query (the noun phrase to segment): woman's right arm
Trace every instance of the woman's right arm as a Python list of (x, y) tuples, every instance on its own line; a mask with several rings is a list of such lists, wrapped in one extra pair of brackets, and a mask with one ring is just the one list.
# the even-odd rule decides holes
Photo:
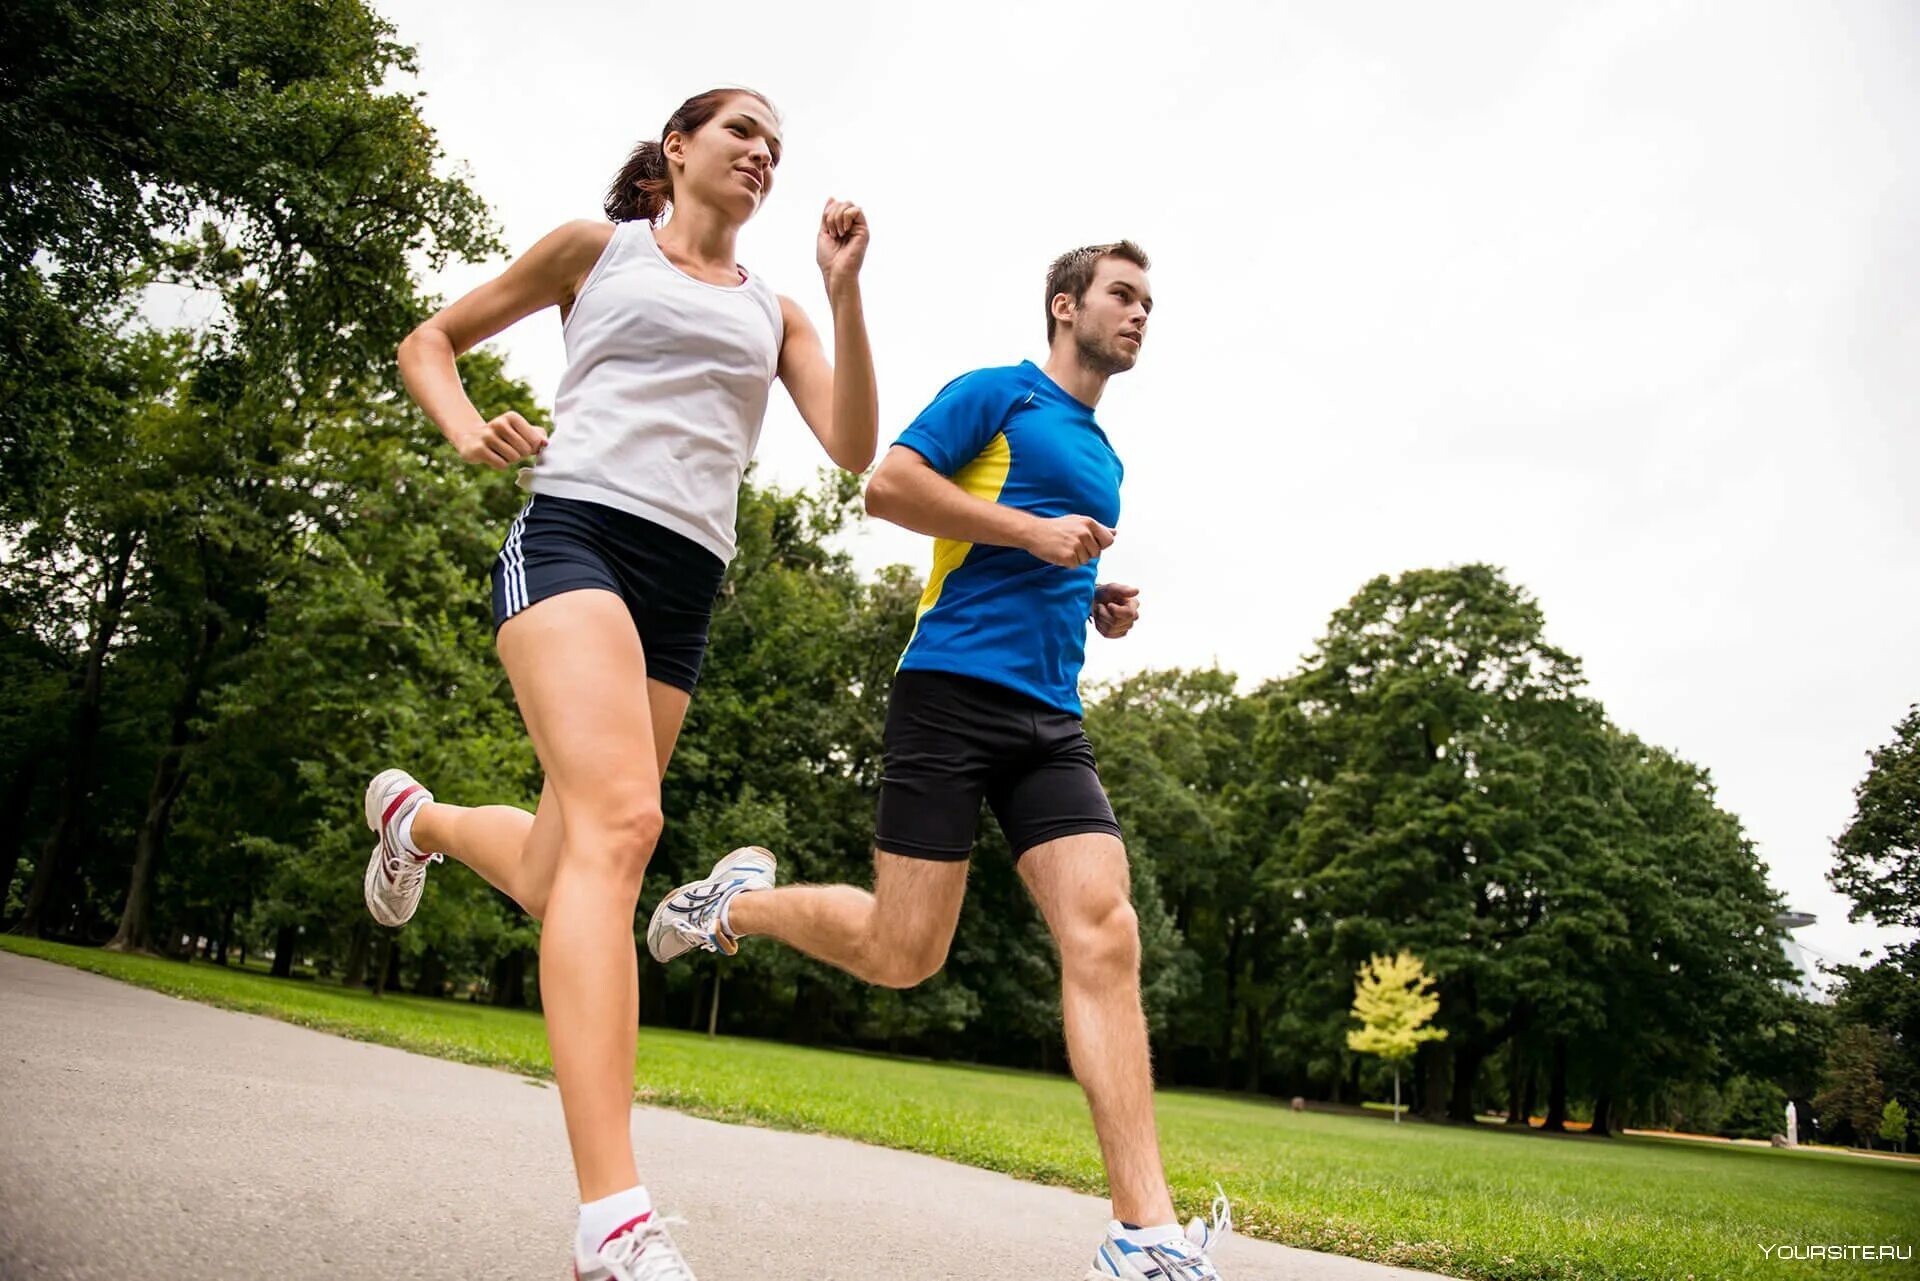
[(399, 345), (398, 362), (408, 392), (464, 459), (502, 470), (538, 452), (546, 443), (545, 433), (512, 410), (488, 419), (468, 400), (454, 358), (519, 320), (551, 305), (569, 311), (579, 288), (606, 247), (614, 229), (611, 223), (582, 220), (562, 225), (512, 262), (502, 274), (458, 299), (421, 324)]

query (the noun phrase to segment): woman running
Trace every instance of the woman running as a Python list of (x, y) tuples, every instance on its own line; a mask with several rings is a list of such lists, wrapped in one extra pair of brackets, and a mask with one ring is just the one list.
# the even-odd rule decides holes
[[(833, 319), (834, 363), (802, 309), (736, 262), (736, 235), (766, 199), (782, 156), (778, 114), (761, 94), (724, 88), (693, 97), (670, 117), (659, 140), (640, 143), (606, 195), (607, 222), (574, 221), (547, 235), (502, 273), (425, 321), (398, 349), (406, 388), (465, 460), (501, 470), (534, 459), (519, 479), (532, 496), (509, 530), (492, 575), (498, 650), (546, 779), (537, 809), (446, 806), (401, 769), (381, 772), (366, 790), (366, 819), (378, 837), (364, 880), (371, 915), (395, 927), (415, 913), (428, 866), (445, 854), (467, 865), (541, 921), (540, 986), (552, 1057), (581, 1194), (574, 1264), (582, 1281), (691, 1281), (692, 1274), (653, 1209), (628, 1140), (639, 1002), (633, 926), (643, 874), (662, 828), (661, 783), (701, 668), (713, 602), (734, 549), (737, 490), (760, 433), (772, 380), (778, 376), (833, 463), (857, 474), (873, 461), (878, 400), (858, 281), (869, 229), (856, 205), (827, 201), (816, 245)], [(465, 396), (454, 357), (548, 305), (561, 308), (568, 363), (556, 395), (553, 438), (515, 412), (488, 418)]]

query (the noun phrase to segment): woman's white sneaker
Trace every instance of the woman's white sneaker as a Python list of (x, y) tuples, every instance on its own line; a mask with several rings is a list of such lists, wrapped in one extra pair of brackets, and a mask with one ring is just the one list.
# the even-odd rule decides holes
[(695, 1281), (694, 1275), (656, 1211), (628, 1225), (606, 1241), (591, 1259), (575, 1259), (575, 1281)]
[(367, 866), (364, 882), (365, 901), (373, 918), (383, 926), (396, 927), (407, 923), (419, 904), (428, 865), (443, 860), (439, 853), (419, 855), (408, 850), (400, 838), (401, 824), (432, 799), (432, 794), (403, 770), (389, 769), (375, 776), (365, 792), (366, 823), (377, 839)]

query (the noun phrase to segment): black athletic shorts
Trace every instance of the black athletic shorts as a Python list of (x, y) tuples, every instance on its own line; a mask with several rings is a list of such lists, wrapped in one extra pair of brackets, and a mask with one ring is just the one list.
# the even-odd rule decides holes
[(604, 589), (620, 596), (631, 614), (644, 648), (647, 676), (691, 693), (696, 686), (706, 648), (712, 608), (727, 566), (708, 549), (649, 520), (600, 503), (550, 496), (535, 496), (512, 523), (491, 574), (495, 633), (507, 620), (543, 599), (578, 589)]
[(950, 673), (908, 670), (898, 673), (891, 693), (885, 730), (885, 760), (876, 825), (876, 846), (884, 852), (947, 862), (968, 858), (973, 845), (983, 797), (991, 807), (1016, 857), (1046, 841), (1080, 833), (1122, 834), (1097, 773), (1093, 754), (1079, 718), (1009, 688), (979, 679)]

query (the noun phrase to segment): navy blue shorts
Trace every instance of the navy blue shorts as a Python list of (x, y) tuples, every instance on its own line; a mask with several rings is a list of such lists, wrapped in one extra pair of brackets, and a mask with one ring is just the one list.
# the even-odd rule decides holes
[(1121, 837), (1121, 830), (1098, 776), (1093, 753), (1079, 718), (1009, 688), (982, 679), (952, 673), (907, 669), (896, 674), (883, 735), (885, 756), (874, 842), (881, 851), (940, 862), (967, 859), (974, 843), (983, 798), (994, 813), (1016, 859), (1037, 845), (1069, 835), (1099, 833)]
[(695, 689), (708, 641), (709, 621), (727, 566), (710, 550), (645, 518), (599, 503), (551, 496), (535, 496), (512, 523), (492, 572), (492, 599), (496, 633), (506, 621), (541, 600), (570, 591), (600, 588), (620, 596), (631, 614), (643, 646), (648, 677), (690, 693)]

